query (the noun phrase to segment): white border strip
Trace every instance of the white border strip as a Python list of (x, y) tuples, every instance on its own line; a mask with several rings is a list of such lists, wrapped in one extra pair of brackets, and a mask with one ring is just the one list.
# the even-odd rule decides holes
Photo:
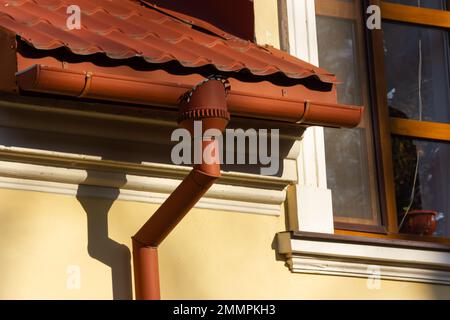
[[(115, 197), (110, 188), (121, 189), (118, 199), (153, 203), (162, 203), (173, 191), (182, 180), (139, 176), (91, 170), (72, 169), (12, 162), (0, 161), (0, 188), (56, 193), (70, 195), (77, 195), (80, 184), (91, 186), (89, 193), (85, 195), (108, 198)], [(286, 193), (283, 191), (218, 184), (214, 184), (211, 188), (199, 202), (196, 207), (200, 208), (277, 216), (281, 214), (281, 206), (285, 199)]]
[[(15, 162), (26, 162), (32, 160), (39, 163), (49, 163), (55, 167), (61, 164), (65, 167), (72, 166), (86, 167), (90, 165), (104, 168), (105, 170), (118, 169), (122, 172), (132, 170), (142, 175), (156, 173), (167, 174), (179, 176), (189, 172), (191, 168), (179, 165), (156, 163), (149, 162), (133, 163), (111, 160), (105, 160), (98, 156), (44, 150), (0, 145), (0, 155)], [(273, 176), (265, 176), (253, 174), (237, 172), (223, 172), (222, 177), (233, 182), (256, 182), (263, 188), (268, 188), (275, 187), (279, 189), (290, 184), (294, 180)], [(290, 159), (285, 159), (284, 162), (285, 167), (290, 166)]]
[(300, 273), (317, 274), (341, 276), (346, 276), (363, 278), (374, 279), (374, 275), (373, 270), (377, 270), (377, 275), (380, 279), (401, 281), (418, 282), (450, 285), (450, 272), (446, 271), (404, 267), (380, 265), (376, 265), (360, 263), (336, 261), (303, 257), (292, 257), (288, 262), (289, 267), (292, 272)]
[(292, 272), (331, 275), (373, 278), (374, 267), (378, 269), (380, 279), (433, 283), (440, 284), (450, 284), (450, 252), (378, 245), (373, 245), (346, 243), (342, 243), (327, 241), (289, 239), (290, 248), (285, 248), (286, 242), (281, 253), (286, 255), (288, 267)]
[[(304, 133), (299, 148), (299, 153), (297, 160), (298, 183), (296, 187), (295, 199), (287, 199), (291, 202), (295, 201), (297, 206), (290, 206), (291, 210), (297, 211), (289, 214), (290, 219), (297, 217), (297, 221), (293, 221), (291, 225), (297, 225), (300, 231), (334, 234), (334, 229), (331, 191), (327, 187), (324, 129), (320, 127), (308, 127)], [(319, 65), (315, 9), (315, 0), (287, 0), (287, 6), (290, 53), (295, 56), (314, 65)]]
[(346, 243), (342, 243), (326, 241), (302, 240), (293, 239), (291, 242), (292, 251), (294, 255), (298, 253), (304, 255), (319, 255), (329, 257), (350, 259), (353, 260), (371, 260), (381, 263), (389, 263), (415, 265), (424, 265), (436, 267), (445, 267), (450, 268), (450, 252), (437, 251), (420, 249), (415, 249), (376, 245)]

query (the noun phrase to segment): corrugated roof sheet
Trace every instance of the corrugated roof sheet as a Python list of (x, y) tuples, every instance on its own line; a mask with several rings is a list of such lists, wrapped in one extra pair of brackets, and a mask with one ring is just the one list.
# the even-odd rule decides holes
[[(311, 65), (272, 47), (263, 47), (226, 33), (208, 23), (195, 18), (146, 4), (152, 1), (126, 0), (0, 0), (0, 25), (16, 34), (22, 40), (39, 50), (50, 50), (64, 47), (78, 55), (103, 54), (112, 59), (126, 59), (134, 57), (140, 57), (149, 63), (163, 63), (175, 60), (185, 67), (201, 67), (209, 64), (221, 71), (227, 72), (247, 69), (254, 75), (263, 76), (281, 72), (290, 78), (299, 79), (316, 75), (322, 82), (336, 82), (335, 76), (322, 69)], [(81, 29), (68, 30), (66, 23), (68, 17), (67, 8), (71, 5), (78, 5), (81, 10)]]

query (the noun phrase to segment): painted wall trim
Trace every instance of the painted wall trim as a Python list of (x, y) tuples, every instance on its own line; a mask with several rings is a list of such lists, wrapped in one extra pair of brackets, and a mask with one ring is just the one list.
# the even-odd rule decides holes
[(372, 245), (331, 241), (323, 241), (308, 239), (294, 239), (290, 233), (286, 232), (277, 234), (277, 251), (285, 257), (287, 265), (292, 272), (320, 274), (360, 277), (373, 277), (375, 269), (380, 279), (384, 279), (445, 284), (450, 284), (450, 252), (438, 250), (415, 248), (406, 248), (395, 243)]
[[(112, 172), (131, 172), (137, 175), (181, 178), (188, 174), (191, 168), (185, 166), (148, 162), (136, 163), (102, 159), (102, 157), (83, 154), (51, 151), (36, 149), (17, 147), (12, 147), (0, 145), (0, 155), (2, 159), (17, 162), (31, 163), (41, 165), (57, 167), (78, 168), (88, 170), (99, 168)], [(238, 172), (223, 172), (222, 181), (228, 184), (233, 184), (243, 186), (256, 186), (266, 189), (282, 190), (293, 181), (282, 177), (258, 175)], [(291, 159), (284, 159), (284, 166), (288, 167), (292, 166)]]
[(313, 258), (309, 257), (293, 256), (286, 261), (290, 270), (295, 273), (320, 274), (325, 275), (346, 276), (373, 279), (379, 275), (379, 279), (386, 280), (390, 280), (414, 282), (419, 282), (437, 284), (443, 284), (450, 285), (450, 271), (435, 270), (420, 268), (413, 268), (394, 266), (372, 264), (329, 260), (320, 258)]
[[(163, 203), (181, 181), (180, 179), (158, 178), (108, 172), (101, 170), (92, 170), (72, 169), (4, 161), (0, 161), (0, 188), (45, 192), (70, 195), (80, 195), (78, 186), (81, 184), (93, 187), (88, 189), (84, 188), (81, 190), (89, 190), (88, 194), (82, 195), (107, 198), (115, 197), (114, 189), (120, 189), (119, 199), (133, 201), (145, 202), (158, 204)], [(286, 191), (219, 184), (215, 184), (206, 194), (196, 207), (208, 209), (277, 216), (281, 214), (281, 206), (285, 199)]]
[[(159, 176), (180, 178), (186, 175), (192, 168), (158, 162), (145, 161), (119, 160), (113, 157), (101, 157), (105, 147), (100, 145), (97, 153), (93, 154), (91, 149), (98, 146), (87, 143), (91, 141), (115, 143), (114, 152), (118, 154), (125, 154), (130, 151), (127, 147), (130, 142), (143, 148), (156, 148), (170, 144), (170, 133), (176, 126), (176, 120), (169, 121), (173, 115), (163, 111), (153, 114), (138, 115), (146, 109), (138, 109), (136, 114), (127, 109), (118, 106), (100, 105), (106, 109), (96, 110), (91, 106), (86, 110), (70, 109), (65, 109), (59, 105), (54, 107), (48, 106), (49, 102), (36, 98), (35, 105), (28, 98), (26, 103), (20, 103), (0, 100), (0, 133), (5, 137), (0, 144), (0, 156), (3, 160), (57, 166), (84, 168), (82, 169), (100, 168), (110, 171), (124, 171), (139, 175)], [(283, 172), (281, 176), (265, 176), (258, 174), (233, 171), (224, 171), (221, 179), (223, 183), (280, 190), (297, 179), (296, 157), (288, 154), (282, 161)], [(302, 137), (300, 131), (292, 129), (285, 135), (280, 135), (281, 146)], [(40, 138), (31, 144), (18, 147), (8, 141), (34, 135)], [(72, 139), (78, 137), (79, 145), (73, 151), (66, 151), (60, 142), (64, 139)], [(249, 123), (249, 119), (234, 119), (238, 123)], [(45, 150), (41, 149), (44, 144), (50, 146)], [(270, 127), (268, 122), (264, 122), (264, 126)], [(53, 140), (52, 135), (60, 138)], [(119, 114), (113, 114), (114, 108)], [(260, 122), (256, 120), (252, 125)], [(82, 144), (86, 138), (86, 145)]]
[[(299, 150), (297, 161), (298, 183), (289, 195), (287, 201), (292, 203), (287, 207), (295, 212), (288, 212), (290, 226), (302, 231), (334, 234), (334, 227), (331, 190), (327, 186), (324, 135), (323, 127), (309, 127), (304, 133), (300, 145), (295, 145)], [(314, 0), (299, 1), (295, 0), (287, 0), (287, 8), (290, 54), (315, 65), (319, 65), (315, 13), (315, 5)]]

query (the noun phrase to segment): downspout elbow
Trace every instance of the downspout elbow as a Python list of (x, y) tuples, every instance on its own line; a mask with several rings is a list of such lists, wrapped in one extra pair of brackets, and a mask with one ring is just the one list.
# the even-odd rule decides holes
[[(157, 252), (157, 248), (160, 244), (209, 189), (220, 175), (219, 146), (218, 142), (211, 137), (204, 137), (205, 132), (212, 129), (223, 131), (228, 123), (230, 117), (227, 110), (226, 99), (229, 84), (226, 80), (214, 78), (206, 80), (182, 96), (180, 107), (180, 125), (188, 130), (192, 134), (200, 134), (194, 129), (195, 121), (202, 121), (201, 137), (193, 136), (194, 143), (199, 143), (202, 156), (202, 162), (195, 165), (190, 173), (142, 227), (133, 238), (133, 253), (136, 299), (150, 299), (155, 300), (160, 298), (159, 287), (159, 276)], [(206, 149), (209, 154), (209, 159), (205, 162), (204, 155)]]

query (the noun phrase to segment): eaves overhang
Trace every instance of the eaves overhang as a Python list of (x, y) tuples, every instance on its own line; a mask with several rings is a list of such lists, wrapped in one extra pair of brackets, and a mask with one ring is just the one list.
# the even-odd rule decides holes
[[(229, 78), (232, 89), (228, 99), (229, 109), (232, 115), (295, 123), (302, 125), (317, 125), (337, 127), (354, 127), (361, 121), (363, 107), (338, 105), (336, 95), (336, 78), (327, 71), (300, 60), (272, 47), (260, 46), (229, 34), (203, 21), (153, 6), (150, 1), (123, 0), (119, 1), (55, 0), (30, 1), (0, 0), (0, 26), (4, 36), (0, 42), (1, 50), (7, 53), (10, 65), (16, 65), (15, 76), (3, 75), (1, 89), (10, 88), (22, 93), (33, 92), (82, 98), (133, 103), (149, 106), (176, 108), (180, 95), (209, 75), (218, 74)], [(82, 10), (82, 23), (80, 30), (68, 30), (66, 24), (67, 17), (66, 8), (71, 5), (78, 5)], [(16, 83), (5, 84), (11, 77)]]

